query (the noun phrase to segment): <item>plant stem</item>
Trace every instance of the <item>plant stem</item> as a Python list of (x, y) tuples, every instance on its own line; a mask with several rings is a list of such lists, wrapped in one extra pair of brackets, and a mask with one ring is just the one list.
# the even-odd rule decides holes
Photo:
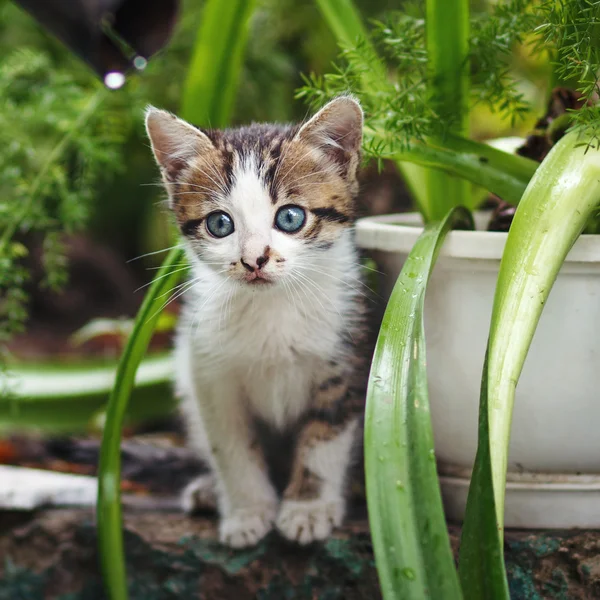
[[(445, 124), (446, 131), (459, 135), (468, 136), (469, 120), (469, 65), (468, 61), (469, 45), (469, 0), (426, 0), (426, 38), (429, 72), (429, 91), (430, 101), (441, 122)], [(427, 187), (426, 204), (422, 207), (424, 220), (436, 220), (442, 218), (452, 206), (468, 205), (471, 192), (471, 187), (469, 183), (454, 176), (431, 169), (427, 174)]]
[(100, 554), (103, 567), (104, 582), (111, 600), (126, 600), (127, 594), (123, 541), (121, 529), (122, 521), (120, 494), (121, 455), (120, 448), (122, 426), (129, 400), (135, 381), (135, 375), (139, 364), (144, 356), (154, 330), (154, 326), (164, 305), (163, 295), (169, 292), (181, 276), (178, 266), (184, 258), (183, 250), (176, 248), (169, 253), (145, 297), (137, 316), (134, 328), (119, 362), (115, 383), (108, 404), (99, 464), (99, 485), (97, 514)]
[(256, 0), (229, 0), (225, 2), (214, 1), (205, 3), (203, 18), (197, 38), (186, 81), (182, 101), (182, 113), (188, 121), (213, 128), (223, 127), (228, 124), (234, 107), (242, 63), (244, 50), (250, 27), (250, 18), (254, 11)]
[(600, 153), (595, 150), (587, 151), (576, 132), (571, 132), (561, 139), (553, 148), (532, 180), (514, 217), (502, 259), (494, 303), (490, 333), (489, 393), (490, 403), (490, 441), (499, 524), (503, 523), (505, 476), (514, 391), (543, 307), (560, 268), (573, 244), (579, 236), (587, 220), (600, 203)]
[(394, 149), (394, 139), (390, 140), (384, 132), (371, 130), (366, 133), (376, 142), (381, 142), (390, 148), (388, 158), (409, 162), (439, 170), (467, 180), (482, 186), (509, 202), (517, 204), (539, 165), (535, 161), (516, 155), (512, 155), (482, 143), (451, 135), (437, 141), (429, 140), (425, 142), (415, 141), (406, 148)]

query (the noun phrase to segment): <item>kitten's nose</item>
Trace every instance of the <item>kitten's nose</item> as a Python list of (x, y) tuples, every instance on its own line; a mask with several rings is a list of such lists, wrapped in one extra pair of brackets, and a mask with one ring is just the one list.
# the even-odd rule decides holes
[(241, 263), (245, 269), (251, 272), (262, 269), (262, 268), (269, 260), (269, 256), (266, 252), (261, 256), (260, 256), (254, 261), (251, 260), (248, 262), (242, 258)]

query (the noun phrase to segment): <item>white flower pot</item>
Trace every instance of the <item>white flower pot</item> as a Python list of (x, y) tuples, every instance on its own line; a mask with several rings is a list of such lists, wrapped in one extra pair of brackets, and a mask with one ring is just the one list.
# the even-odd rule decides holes
[[(551, 293), (539, 324), (516, 391), (510, 450), (506, 508), (506, 525), (518, 527), (600, 527), (600, 236), (581, 236), (570, 252)], [(459, 520), (463, 516), (470, 473), (476, 451), (478, 408), (481, 376), (498, 270), (507, 234), (483, 231), (453, 231), (447, 236), (428, 287), (425, 304), (425, 327), (429, 391), (437, 456), (448, 517)], [(420, 215), (413, 213), (361, 219), (357, 225), (358, 246), (369, 250), (383, 271), (382, 294), (388, 298), (407, 255), (422, 231)], [(486, 216), (482, 214), (476, 216), (480, 226), (485, 223)]]

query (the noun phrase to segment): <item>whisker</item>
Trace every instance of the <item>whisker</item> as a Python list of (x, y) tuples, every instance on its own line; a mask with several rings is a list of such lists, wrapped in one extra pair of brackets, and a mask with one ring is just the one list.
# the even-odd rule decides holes
[(186, 267), (173, 270), (172, 270), (167, 273), (157, 277), (154, 277), (152, 280), (137, 288), (133, 293), (136, 293), (141, 290), (151, 285), (156, 281), (172, 275), (174, 274), (188, 269), (188, 265)]
[(129, 263), (140, 259), (146, 257), (158, 254), (169, 251), (176, 248), (181, 248), (180, 244), (176, 244), (176, 245), (166, 248), (146, 253), (131, 259), (127, 260), (126, 263)]
[[(349, 282), (334, 276), (330, 273), (310, 266), (304, 265), (298, 265), (294, 268), (301, 269), (306, 271), (310, 271), (324, 275), (342, 283), (345, 285), (370, 301), (375, 301), (359, 289), (351, 285)], [(351, 276), (349, 277), (365, 288), (371, 293), (377, 296), (379, 295), (366, 284), (359, 279)]]
[(298, 272), (294, 273), (299, 277), (303, 277), (307, 284), (312, 284), (316, 290), (320, 291), (323, 295), (328, 301), (340, 318), (340, 322), (348, 334), (351, 340), (354, 342), (354, 339), (350, 330), (347, 326), (345, 321), (336, 304), (323, 289), (319, 287), (316, 283), (308, 277)]

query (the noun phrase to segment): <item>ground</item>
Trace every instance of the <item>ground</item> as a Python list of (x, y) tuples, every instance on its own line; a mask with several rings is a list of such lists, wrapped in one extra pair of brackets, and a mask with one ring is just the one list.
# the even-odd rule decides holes
[[(151, 512), (131, 512), (126, 515), (125, 537), (131, 600), (234, 600), (374, 600), (380, 597), (366, 520), (362, 517), (352, 520), (326, 544), (299, 550), (273, 535), (253, 550), (233, 552), (226, 550), (216, 542), (214, 518), (189, 518), (177, 513)], [(10, 512), (0, 513), (0, 600), (100, 600), (105, 598), (99, 575), (95, 528), (92, 511), (52, 509), (35, 514)], [(586, 600), (600, 597), (600, 532), (573, 532), (547, 533), (510, 531), (506, 537), (506, 555), (512, 600)], [(453, 548), (458, 546), (459, 528), (450, 526)]]

